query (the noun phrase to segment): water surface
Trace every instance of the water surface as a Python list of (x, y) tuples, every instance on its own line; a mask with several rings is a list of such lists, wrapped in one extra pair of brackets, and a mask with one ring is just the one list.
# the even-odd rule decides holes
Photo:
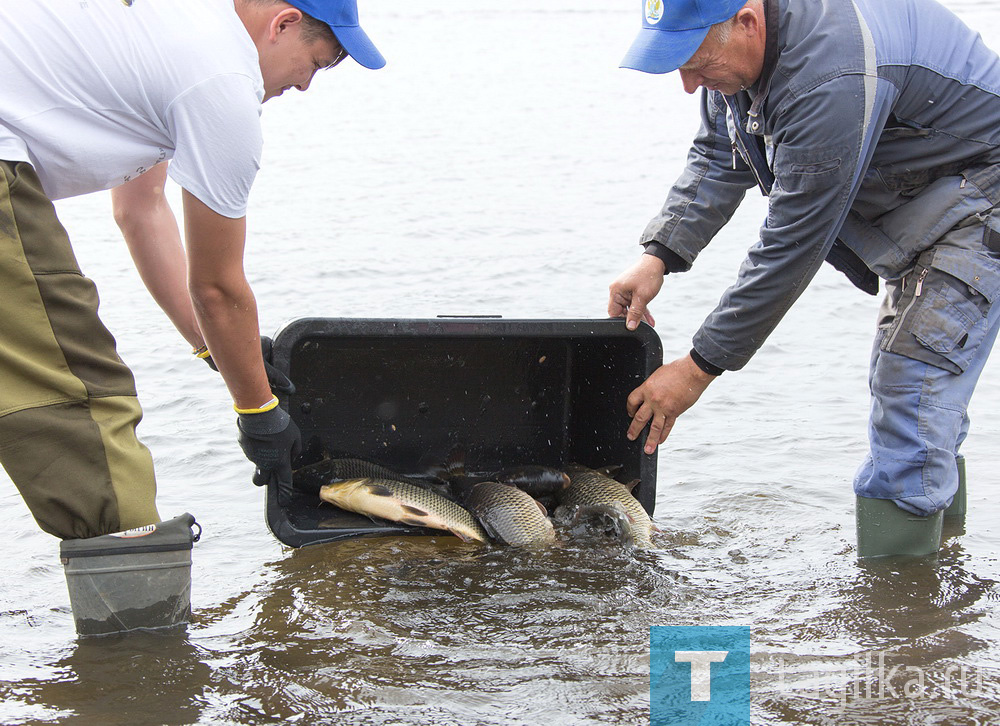
[[(230, 401), (217, 375), (195, 360), (144, 291), (112, 222), (106, 194), (60, 203), (84, 270), (100, 285), (103, 316), (135, 372), (146, 415), (139, 432), (155, 454), (163, 516), (192, 511), (206, 532), (194, 553), (194, 620), (184, 637), (141, 636), (77, 642), (55, 540), (39, 531), (10, 482), (0, 486), (0, 512), (6, 527), (6, 583), (0, 591), (0, 722), (107, 724), (640, 724), (648, 721), (648, 628), (652, 625), (750, 625), (754, 633), (754, 721), (760, 724), (988, 724), (1000, 713), (998, 600), (1000, 381), (996, 359), (988, 365), (971, 411), (974, 426), (966, 444), (971, 504), (965, 533), (950, 532), (938, 562), (859, 566), (854, 556), (852, 473), (866, 451), (867, 362), (877, 303), (825, 268), (746, 370), (722, 376), (680, 422), (659, 455), (657, 552), (636, 554), (594, 541), (533, 553), (472, 547), (449, 537), (370, 540), (295, 550), (282, 547), (264, 527), (263, 498), (237, 445)], [(364, 5), (364, 21), (391, 65), (375, 74), (350, 64), (321, 75), (307, 94), (289, 94), (265, 107), (266, 158), (252, 197), (247, 266), (266, 333), (297, 316), (417, 317), (460, 313), (535, 318), (604, 317), (607, 284), (639, 255), (638, 236), (679, 172), (697, 122), (696, 99), (683, 94), (677, 77), (655, 77), (616, 68), (639, 23), (631, 3), (511, 1), (501, 6), (429, 0)], [(653, 309), (667, 359), (686, 353), (694, 330), (729, 284), (764, 215), (764, 200), (752, 195), (690, 273), (669, 277)], [(953, 0), (949, 4), (1000, 49), (1000, 4)], [(894, 673), (895, 693), (874, 688), (870, 663)]]

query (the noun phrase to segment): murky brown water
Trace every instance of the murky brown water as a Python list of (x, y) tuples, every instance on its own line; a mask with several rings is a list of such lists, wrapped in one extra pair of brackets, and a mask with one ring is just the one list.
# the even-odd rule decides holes
[[(987, 724), (1000, 722), (999, 520), (1000, 362), (987, 365), (967, 443), (971, 509), (964, 535), (952, 530), (938, 561), (862, 566), (854, 558), (852, 473), (865, 452), (866, 364), (877, 304), (825, 269), (746, 371), (724, 375), (680, 422), (660, 456), (656, 552), (633, 554), (600, 542), (576, 542), (537, 553), (469, 546), (449, 537), (366, 540), (295, 550), (282, 548), (265, 529), (262, 497), (236, 444), (230, 405), (218, 376), (194, 360), (141, 289), (102, 195), (60, 205), (85, 270), (100, 284), (103, 315), (136, 373), (147, 416), (139, 431), (157, 458), (163, 516), (192, 511), (206, 531), (194, 552), (194, 619), (186, 634), (76, 641), (55, 541), (38, 531), (10, 482), (0, 484), (0, 516), (6, 527), (5, 582), (0, 591), (0, 723), (137, 724), (646, 724), (650, 625), (749, 625), (754, 632), (754, 722), (758, 724)], [(638, 25), (633, 8), (596, 0), (556, 4), (517, 0), (496, 8), (432, 0), (420, 4), (389, 2), (362, 11), (391, 66), (376, 74), (345, 66), (320, 77), (309, 93), (281, 99), (265, 108), (267, 152), (254, 195), (248, 265), (266, 333), (297, 315), (420, 317), (448, 313), (497, 313), (509, 317), (603, 317), (607, 284), (640, 251), (634, 242), (678, 171), (695, 125), (695, 100), (684, 96), (675, 77), (656, 78), (615, 68)], [(763, 216), (763, 200), (751, 199), (687, 275), (670, 277), (653, 309), (667, 358), (686, 352), (693, 331), (731, 279)], [(949, 2), (1000, 49), (1000, 2)]]

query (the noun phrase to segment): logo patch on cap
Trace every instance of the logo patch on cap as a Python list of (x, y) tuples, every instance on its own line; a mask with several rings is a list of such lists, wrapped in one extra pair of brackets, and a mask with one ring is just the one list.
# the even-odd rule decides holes
[(646, 0), (645, 5), (645, 16), (648, 23), (653, 24), (657, 23), (662, 18), (664, 9), (663, 0)]

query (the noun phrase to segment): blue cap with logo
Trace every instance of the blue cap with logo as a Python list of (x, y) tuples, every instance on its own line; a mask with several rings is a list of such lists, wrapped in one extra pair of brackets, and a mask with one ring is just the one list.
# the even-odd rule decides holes
[(746, 4), (747, 0), (641, 0), (643, 11), (643, 27), (619, 67), (635, 69), (649, 73), (667, 73), (676, 70), (690, 60), (707, 36), (711, 26), (731, 18)]
[(370, 69), (379, 69), (385, 65), (385, 60), (364, 31), (360, 28), (358, 15), (357, 0), (286, 0), (290, 4), (307, 14), (329, 25), (337, 39), (348, 54), (361, 65)]

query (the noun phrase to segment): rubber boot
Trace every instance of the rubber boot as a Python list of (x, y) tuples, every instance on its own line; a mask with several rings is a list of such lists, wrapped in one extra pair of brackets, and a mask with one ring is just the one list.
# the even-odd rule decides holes
[(967, 512), (967, 497), (966, 476), (965, 457), (959, 453), (956, 458), (956, 462), (958, 470), (958, 488), (951, 504), (944, 511), (945, 518), (961, 518), (963, 521)]
[[(140, 629), (160, 629), (181, 626), (187, 623), (190, 615), (191, 549), (202, 533), (192, 515), (185, 514), (171, 520), (119, 533), (84, 539), (63, 540), (60, 548), (77, 632), (81, 636), (106, 635)], [(198, 527), (195, 535), (192, 527)]]
[(928, 517), (917, 516), (897, 507), (893, 500), (856, 497), (856, 510), (858, 557), (865, 558), (900, 555), (923, 556), (937, 554), (941, 543), (943, 515), (942, 510)]

